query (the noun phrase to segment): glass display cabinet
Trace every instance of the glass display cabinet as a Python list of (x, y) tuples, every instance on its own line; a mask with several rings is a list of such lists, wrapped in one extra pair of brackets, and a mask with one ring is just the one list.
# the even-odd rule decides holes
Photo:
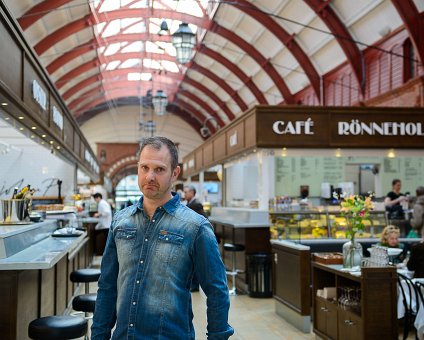
[[(270, 212), (271, 236), (274, 239), (280, 239), (298, 241), (309, 239), (326, 239), (330, 238), (337, 239), (345, 239), (346, 220), (339, 211), (330, 211), (325, 209), (301, 211), (284, 211)], [(374, 211), (370, 213), (370, 221), (365, 221), (365, 230), (362, 232), (358, 232), (356, 237), (361, 238), (379, 238), (384, 228), (387, 224), (386, 215), (384, 211)]]

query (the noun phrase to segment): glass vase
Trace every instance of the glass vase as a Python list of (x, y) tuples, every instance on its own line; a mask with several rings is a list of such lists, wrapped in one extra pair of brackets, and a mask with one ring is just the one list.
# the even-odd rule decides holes
[(360, 267), (363, 254), (362, 245), (358, 242), (353, 239), (353, 240), (349, 241), (344, 244), (343, 245), (343, 267), (346, 268), (355, 268), (355, 269)]

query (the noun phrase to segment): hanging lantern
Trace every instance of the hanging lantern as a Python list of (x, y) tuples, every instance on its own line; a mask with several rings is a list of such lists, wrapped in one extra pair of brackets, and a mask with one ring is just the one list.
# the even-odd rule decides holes
[(178, 29), (172, 36), (172, 43), (176, 50), (176, 58), (178, 62), (182, 64), (186, 64), (191, 59), (194, 46), (196, 45), (196, 37), (189, 27), (187, 23), (181, 23)]
[(153, 105), (154, 111), (157, 115), (162, 116), (166, 114), (166, 107), (168, 103), (168, 99), (166, 94), (161, 90), (158, 90), (156, 94), (152, 99), (152, 103)]

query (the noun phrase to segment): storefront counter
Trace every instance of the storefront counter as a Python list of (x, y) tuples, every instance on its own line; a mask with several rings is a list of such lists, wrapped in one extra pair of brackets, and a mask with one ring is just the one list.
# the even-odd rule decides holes
[(220, 240), (220, 250), (225, 265), (228, 269), (232, 267), (232, 254), (223, 249), (223, 243), (241, 244), (245, 247), (245, 251), (236, 253), (236, 269), (243, 271), (237, 275), (236, 284), (238, 289), (245, 292), (248, 291), (246, 272), (246, 254), (261, 253), (271, 253), (270, 236), (270, 226), (268, 218), (269, 216), (268, 211), (264, 211), (255, 209), (233, 208), (213, 208), (211, 217), (209, 219), (214, 227), (215, 232)]
[(0, 260), (0, 299), (4, 308), (0, 308), (0, 333), (2, 339), (28, 339), (27, 332), (28, 324), (34, 319), (49, 315), (59, 315), (67, 312), (72, 297), (77, 287), (69, 279), (69, 274), (74, 270), (88, 266), (90, 261), (89, 254), (87, 250), (88, 240), (86, 232), (80, 232), (75, 236), (62, 235), (54, 238), (52, 234), (59, 225), (57, 220), (48, 220), (43, 222), (24, 225), (0, 226), (0, 251), (3, 256)]

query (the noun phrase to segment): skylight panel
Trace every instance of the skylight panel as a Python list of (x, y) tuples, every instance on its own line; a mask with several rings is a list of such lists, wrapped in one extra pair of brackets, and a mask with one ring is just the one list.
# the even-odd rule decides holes
[(99, 13), (115, 10), (119, 9), (120, 7), (120, 1), (112, 0), (105, 0), (99, 10)]
[(116, 69), (116, 67), (122, 62), (118, 60), (117, 61), (113, 61), (109, 63), (108, 64), (106, 68), (106, 70), (112, 70)]
[(147, 81), (151, 80), (152, 76), (152, 74), (150, 73), (140, 73), (136, 72), (138, 73), (128, 73), (127, 79), (130, 81), (138, 81), (142, 80), (143, 81)]
[(137, 66), (141, 64), (141, 59), (126, 59), (120, 66), (120, 68), (129, 68)]
[(132, 25), (127, 29), (124, 29), (124, 33), (142, 33), (146, 32), (146, 27), (144, 21), (136, 24)]
[(119, 33), (121, 29), (121, 19), (119, 19), (111, 21), (104, 31), (102, 35), (103, 38), (115, 35)]
[(154, 43), (153, 43), (150, 41), (146, 41), (146, 52), (153, 53), (164, 54), (164, 50), (160, 48), (159, 47), (159, 46)]
[(138, 41), (131, 43), (122, 49), (123, 54), (124, 53), (135, 52), (139, 52), (144, 51), (144, 43), (141, 41)]
[(178, 73), (179, 71), (179, 69), (176, 63), (175, 62), (163, 60), (161, 63), (165, 70), (175, 73)]
[[(131, 5), (129, 8), (146, 8), (148, 7), (148, 3), (146, 2), (149, 0), (141, 0), (143, 1), (139, 1)], [(131, 2), (130, 0), (129, 2)]]
[(155, 60), (149, 59), (143, 59), (143, 66), (147, 67), (148, 68), (157, 69), (161, 69), (161, 66), (159, 62)]
[(119, 50), (121, 46), (120, 43), (114, 43), (109, 45), (104, 53), (105, 56), (113, 55), (114, 54)]

